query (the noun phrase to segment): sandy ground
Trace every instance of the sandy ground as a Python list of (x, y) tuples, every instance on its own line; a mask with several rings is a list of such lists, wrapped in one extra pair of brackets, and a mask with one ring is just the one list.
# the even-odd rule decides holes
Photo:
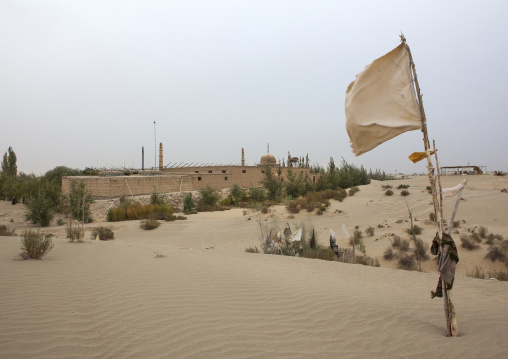
[[(460, 261), (453, 291), (460, 337), (445, 338), (445, 322), (442, 299), (430, 299), (429, 292), (434, 289), (438, 278), (435, 261), (423, 262), (424, 273), (396, 269), (396, 261), (383, 260), (383, 251), (390, 246), (391, 233), (409, 239), (405, 229), (409, 227), (407, 205), (396, 186), (408, 183), (410, 195), (405, 198), (423, 232), (419, 237), (430, 244), (436, 228), (427, 221), (432, 210), (431, 196), (426, 192), (427, 178), (422, 177), (386, 182), (375, 181), (341, 203), (334, 201), (322, 216), (302, 211), (291, 219), (283, 205), (266, 214), (235, 209), (229, 211), (191, 215), (186, 221), (165, 222), (157, 229), (148, 232), (139, 228), (139, 221), (106, 223), (103, 215), (111, 202), (101, 201), (95, 205), (97, 221), (88, 226), (107, 225), (115, 232), (115, 240), (71, 243), (65, 237), (65, 226), (52, 226), (47, 230), (54, 234), (54, 249), (41, 260), (13, 261), (20, 250), (20, 237), (0, 237), (0, 358), (437, 358), (508, 358), (508, 283), (465, 277), (466, 270), (478, 265), (506, 270), (504, 263), (485, 261), (486, 245), (472, 252), (460, 248), (460, 235), (480, 226), (508, 238), (508, 194), (500, 191), (508, 186), (508, 177), (485, 176), (443, 176), (443, 187), (451, 187), (468, 178), (456, 219), (462, 222), (453, 235), (459, 247)], [(261, 244), (261, 229), (284, 228), (287, 222), (294, 230), (301, 224), (316, 231), (318, 244), (327, 245), (330, 227), (337, 233), (339, 245), (347, 245), (338, 233), (343, 223), (352, 233), (356, 226), (363, 231), (370, 226), (375, 228), (374, 236), (363, 238), (369, 256), (380, 260), (381, 268), (310, 259), (246, 253), (245, 248)], [(0, 222), (20, 233), (31, 226), (23, 221), (24, 206), (0, 201)], [(455, 199), (449, 197), (445, 202), (445, 218), (450, 218)], [(387, 197), (380, 186), (393, 185), (394, 196)]]

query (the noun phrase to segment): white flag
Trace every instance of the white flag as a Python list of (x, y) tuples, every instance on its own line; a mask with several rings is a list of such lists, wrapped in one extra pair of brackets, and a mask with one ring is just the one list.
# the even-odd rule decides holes
[(421, 129), (421, 116), (416, 98), (410, 66), (409, 54), (405, 45), (401, 44), (395, 49), (371, 63), (363, 70), (349, 86), (346, 92), (345, 104), (346, 120), (346, 127), (353, 151), (358, 156), (369, 151), (384, 142), (404, 132)]

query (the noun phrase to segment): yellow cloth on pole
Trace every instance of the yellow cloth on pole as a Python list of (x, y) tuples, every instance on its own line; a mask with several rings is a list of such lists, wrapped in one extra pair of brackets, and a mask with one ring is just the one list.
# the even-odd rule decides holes
[[(408, 158), (415, 163), (420, 161), (426, 158), (426, 152), (413, 152)], [(436, 152), (434, 150), (430, 152), (430, 155), (432, 155)]]
[(411, 72), (409, 54), (405, 45), (401, 44), (389, 53), (375, 60), (365, 68), (347, 88), (345, 101), (346, 123), (346, 129), (348, 133), (353, 151), (358, 156), (369, 151), (384, 142), (391, 139), (404, 132), (421, 129), (422, 124)]

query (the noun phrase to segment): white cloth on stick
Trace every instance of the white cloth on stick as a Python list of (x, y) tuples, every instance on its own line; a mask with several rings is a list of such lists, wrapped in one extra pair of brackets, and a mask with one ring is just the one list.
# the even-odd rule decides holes
[(390, 52), (374, 61), (365, 68), (347, 88), (345, 101), (346, 127), (353, 151), (358, 156), (369, 151), (384, 142), (391, 139), (404, 132), (422, 128), (421, 117), (414, 89), (410, 66), (409, 54), (406, 45), (402, 44)]

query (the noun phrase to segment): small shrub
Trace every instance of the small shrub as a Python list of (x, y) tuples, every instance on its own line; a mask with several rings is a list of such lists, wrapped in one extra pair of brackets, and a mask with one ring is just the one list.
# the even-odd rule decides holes
[(479, 234), (475, 232), (474, 232), (470, 235), (470, 239), (476, 241), (474, 242), (481, 243), (482, 241), (482, 240)]
[(474, 242), (471, 238), (471, 237), (466, 236), (462, 236), (460, 237), (461, 243), (461, 247), (471, 251), (472, 250), (478, 249), (480, 246)]
[(192, 197), (192, 193), (190, 192), (184, 197), (183, 204), (184, 213), (188, 215), (189, 214), (194, 214), (197, 212), (193, 209), (195, 208), (195, 204), (193, 199)]
[(74, 228), (68, 227), (66, 229), (66, 238), (70, 238), (69, 239), (70, 242), (74, 242), (76, 240), (78, 242), (82, 242), (84, 237), (84, 228), (79, 226), (76, 227), (72, 227)]
[(406, 190), (402, 190), (400, 194), (402, 195), (400, 196), (406, 196), (410, 195), (410, 192)]
[(160, 225), (160, 223), (155, 219), (150, 218), (143, 221), (141, 221), (140, 226), (142, 229), (147, 230), (152, 230), (158, 228)]
[(416, 263), (414, 257), (409, 255), (403, 255), (399, 257), (398, 263), (398, 267), (399, 269), (410, 270), (416, 270)]
[(504, 189), (501, 189), (502, 194), (503, 193), (507, 193), (508, 191), (506, 188), (502, 188)]
[(396, 188), (399, 189), (406, 189), (410, 187), (410, 186), (405, 184), (401, 184)]
[(501, 246), (492, 245), (488, 247), (487, 252), (485, 259), (489, 259), (493, 262), (497, 260), (499, 260), (503, 262), (505, 262), (507, 258), (506, 253), (501, 247)]
[(50, 234), (44, 232), (27, 230), (21, 234), (22, 239), (21, 244), (22, 253), (22, 257), (28, 259), (40, 259), (48, 253), (54, 246)]
[(15, 234), (15, 229), (10, 230), (4, 225), (0, 225), (0, 236), (14, 236)]
[(154, 258), (163, 258), (167, 257), (166, 255), (157, 251), (155, 252), (154, 253)]
[(429, 245), (422, 240), (420, 239), (416, 239), (415, 246), (415, 252), (420, 260), (423, 261), (425, 261), (429, 259), (429, 254), (428, 256)]
[(384, 251), (383, 256), (385, 260), (393, 260), (395, 257), (395, 255), (391, 247), (389, 247)]
[(402, 240), (400, 244), (399, 249), (401, 252), (405, 252), (409, 251), (410, 245), (409, 241), (407, 240)]
[(485, 239), (487, 235), (488, 231), (486, 227), (482, 226), (480, 226), (478, 233), (480, 237), (480, 238)]
[(61, 218), (59, 218), (56, 223), (58, 226), (61, 226), (65, 224), (65, 220), (64, 222)]
[(165, 204), (165, 195), (156, 193), (156, 189), (154, 185), (154, 191), (151, 193), (150, 202), (153, 205)]
[(392, 196), (393, 195), (393, 191), (391, 190), (386, 190), (385, 193), (386, 196)]
[(249, 188), (249, 198), (254, 201), (258, 202), (262, 202), (266, 200), (266, 194), (264, 188), (258, 187), (253, 187)]
[(363, 256), (357, 256), (356, 259), (356, 263), (358, 264), (365, 265), (369, 266), (380, 267), (380, 264), (378, 259), (374, 259), (366, 255), (361, 255)]
[(114, 233), (109, 227), (105, 227), (101, 226), (101, 227), (92, 228), (90, 238), (91, 240), (95, 240), (98, 236), (100, 241), (101, 240), (107, 240), (114, 239)]
[(500, 281), (508, 281), (508, 271), (501, 271), (494, 268), (488, 269), (490, 270), (485, 271), (484, 268), (478, 265), (475, 265), (472, 270), (466, 269), (466, 276), (481, 279), (487, 279), (494, 278)]
[(392, 247), (395, 248), (400, 248), (402, 240), (400, 236), (394, 236), (393, 238)]
[(413, 227), (411, 228), (406, 229), (406, 232), (411, 235), (415, 234), (416, 235), (420, 235), (422, 232), (422, 228), (415, 224), (415, 225), (411, 226)]
[(390, 185), (382, 185), (382, 187), (381, 185), (382, 189), (386, 190), (389, 189), (394, 188)]
[(174, 214), (167, 214), (163, 219), (163, 220), (168, 221), (182, 220), (186, 220), (187, 218), (187, 217), (179, 215), (177, 216), (172, 215)]
[(432, 189), (431, 186), (426, 186), (426, 190), (429, 191), (433, 190)]
[(286, 205), (286, 209), (291, 213), (295, 214), (300, 212), (300, 210), (298, 200), (292, 200)]
[(353, 187), (349, 189), (348, 194), (349, 196), (353, 196), (358, 192), (361, 190), (357, 187)]
[(207, 185), (199, 190), (201, 197), (201, 203), (206, 206), (212, 207), (216, 206), (219, 197), (218, 196), (217, 190), (209, 185)]
[(245, 252), (250, 253), (260, 253), (259, 248), (258, 250), (257, 246), (253, 246), (255, 247), (249, 247), (245, 249)]
[(460, 227), (460, 221), (454, 221), (453, 224), (453, 228), (457, 228)]
[(374, 228), (370, 226), (365, 230), (365, 231), (367, 235), (371, 237), (374, 236)]
[(429, 215), (429, 219), (431, 222), (435, 222), (436, 218), (435, 214), (434, 212), (430, 212)]

